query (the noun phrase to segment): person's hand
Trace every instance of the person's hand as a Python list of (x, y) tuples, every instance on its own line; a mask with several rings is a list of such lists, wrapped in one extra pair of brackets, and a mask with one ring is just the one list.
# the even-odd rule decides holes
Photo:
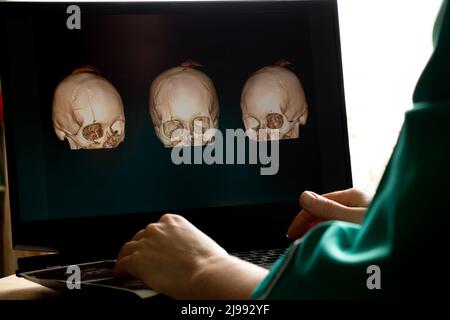
[(249, 298), (254, 288), (267, 274), (266, 270), (229, 255), (223, 248), (181, 216), (172, 214), (167, 214), (162, 216), (158, 222), (150, 224), (134, 236), (132, 240), (124, 245), (119, 253), (114, 271), (116, 275), (123, 276), (130, 275), (144, 282), (148, 287), (174, 298), (189, 299), (195, 298), (244, 299)]
[(157, 291), (176, 297), (184, 296), (185, 292), (190, 289), (191, 281), (202, 265), (207, 264), (211, 260), (217, 259), (228, 255), (224, 249), (181, 216), (170, 214), (164, 214), (157, 223), (150, 224), (144, 229), (139, 231), (129, 242), (124, 245), (118, 255), (115, 270), (116, 275), (131, 275), (141, 280), (147, 285)]
[(300, 197), (300, 204), (303, 209), (300, 212), (295, 218), (288, 230), (287, 236), (292, 239), (297, 239), (304, 235), (310, 228), (319, 222), (326, 220), (338, 220), (356, 223), (361, 223), (367, 208), (369, 206), (372, 196), (367, 192), (353, 188), (345, 190), (329, 193), (321, 196), (309, 191), (304, 191)]

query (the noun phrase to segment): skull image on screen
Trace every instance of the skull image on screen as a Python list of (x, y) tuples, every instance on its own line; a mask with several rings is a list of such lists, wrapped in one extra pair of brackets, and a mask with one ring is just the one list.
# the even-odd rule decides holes
[(149, 108), (150, 114), (156, 135), (165, 147), (186, 146), (195, 146), (208, 144), (214, 141), (215, 130), (208, 129), (218, 129), (219, 109), (219, 104), (217, 95), (213, 83), (207, 75), (194, 67), (201, 66), (194, 61), (189, 60), (178, 66), (165, 71), (156, 77), (150, 86), (149, 101)]
[(71, 74), (62, 80), (57, 87), (54, 93), (52, 111), (52, 116), (54, 129), (57, 136), (61, 141), (67, 139), (71, 150), (88, 149), (108, 149), (115, 148), (124, 140), (125, 134), (125, 119), (122, 101), (120, 95), (111, 83), (100, 75), (98, 71), (92, 67), (86, 66), (77, 69)]
[(241, 107), (244, 126), (249, 137), (254, 140), (264, 140), (293, 139), (299, 137), (300, 125), (306, 125), (308, 114), (308, 107), (304, 91), (301, 83), (295, 74), (286, 67), (291, 63), (284, 60), (278, 62), (274, 65), (265, 67), (253, 73), (245, 83), (241, 96)]

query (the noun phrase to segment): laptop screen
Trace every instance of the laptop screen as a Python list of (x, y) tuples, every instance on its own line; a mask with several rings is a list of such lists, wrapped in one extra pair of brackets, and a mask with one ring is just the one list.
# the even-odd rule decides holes
[(127, 222), (127, 216), (145, 215), (149, 222), (163, 212), (191, 212), (221, 220), (225, 211), (235, 211), (245, 216), (245, 209), (268, 205), (294, 203), (303, 190), (313, 190), (320, 193), (332, 188), (350, 186), (348, 155), (335, 2), (295, 3), (269, 3), (153, 4), (56, 4), (36, 4), (7, 10), (2, 17), (2, 83), (4, 87), (11, 205), (16, 225), (96, 218), (106, 222), (113, 216)]

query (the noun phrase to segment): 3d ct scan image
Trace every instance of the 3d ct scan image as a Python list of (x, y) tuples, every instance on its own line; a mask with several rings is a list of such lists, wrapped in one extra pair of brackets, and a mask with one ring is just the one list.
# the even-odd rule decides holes
[(54, 129), (57, 136), (61, 141), (67, 140), (71, 150), (88, 149), (110, 149), (115, 148), (124, 140), (125, 134), (125, 118), (122, 100), (119, 94), (113, 85), (107, 80), (101, 76), (99, 71), (90, 66), (86, 66), (75, 69), (72, 74), (63, 79), (57, 87), (54, 93), (52, 109), (52, 117)]
[[(219, 102), (214, 85), (210, 78), (204, 73), (196, 69), (200, 64), (192, 60), (188, 60), (178, 66), (165, 71), (155, 78), (150, 87), (149, 109), (155, 132), (157, 136), (164, 146), (168, 148), (178, 146), (196, 146), (210, 144), (213, 140), (214, 136), (213, 131), (207, 129), (217, 129), (219, 117)], [(194, 130), (195, 125), (199, 130)]]
[[(11, 30), (24, 30), (24, 37), (11, 44), (11, 50), (23, 53), (12, 62), (19, 68), (30, 70), (29, 82), (19, 73), (14, 75), (15, 86), (29, 94), (16, 97), (15, 121), (12, 125), (16, 133), (17, 161), (23, 171), (24, 182), (33, 174), (33, 184), (21, 183), (22, 209), (26, 221), (50, 219), (69, 219), (154, 213), (166, 211), (177, 212), (199, 208), (223, 208), (251, 203), (258, 205), (296, 201), (300, 190), (308, 188), (320, 191), (324, 186), (316, 177), (321, 174), (322, 150), (318, 128), (317, 92), (326, 96), (328, 88), (315, 81), (315, 55), (310, 38), (311, 27), (308, 14), (301, 12), (245, 12), (230, 19), (231, 15), (220, 11), (208, 13), (178, 14), (174, 11), (143, 10), (105, 14), (84, 12), (81, 30), (68, 30), (66, 24), (66, 12), (62, 10), (60, 20), (39, 15), (17, 23)], [(270, 140), (281, 139), (280, 143), (263, 143), (268, 139), (256, 136), (251, 140), (249, 129), (271, 133)], [(33, 166), (28, 166), (30, 153), (34, 155)], [(31, 47), (25, 52), (21, 46), (25, 43)], [(174, 183), (190, 188), (173, 188)]]
[[(273, 65), (264, 67), (252, 74), (246, 82), (242, 91), (241, 100), (242, 118), (246, 129), (250, 138), (254, 140), (263, 140), (290, 139), (299, 138), (300, 132), (300, 125), (305, 125), (308, 117), (308, 106), (303, 87), (297, 76), (287, 67), (291, 64), (285, 60), (281, 60)], [(279, 131), (274, 135), (274, 129)]]

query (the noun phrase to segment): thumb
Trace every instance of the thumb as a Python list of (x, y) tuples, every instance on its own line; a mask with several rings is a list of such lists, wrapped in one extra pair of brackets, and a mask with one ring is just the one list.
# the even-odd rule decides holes
[(328, 220), (338, 220), (354, 222), (359, 222), (364, 212), (359, 208), (353, 208), (345, 206), (339, 203), (319, 195), (313, 192), (306, 191), (301, 194), (300, 200), (300, 205), (306, 210), (310, 213), (317, 218)]

